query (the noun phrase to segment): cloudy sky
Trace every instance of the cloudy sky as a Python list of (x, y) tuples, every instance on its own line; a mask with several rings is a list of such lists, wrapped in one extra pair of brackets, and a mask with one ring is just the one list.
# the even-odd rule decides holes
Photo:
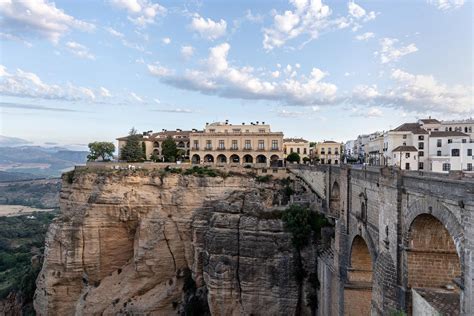
[(139, 131), (148, 130), (201, 128), (208, 122), (228, 119), (232, 122), (266, 121), (289, 136), (301, 136), (311, 140), (348, 140), (362, 133), (393, 128), (403, 122), (430, 115), (442, 119), (473, 117), (473, 3), (465, 0), (365, 1), (216, 1), (100, 0), (96, 1), (0, 0), (0, 135), (26, 138), (35, 142), (84, 143), (94, 140), (111, 140), (126, 133), (134, 125)]

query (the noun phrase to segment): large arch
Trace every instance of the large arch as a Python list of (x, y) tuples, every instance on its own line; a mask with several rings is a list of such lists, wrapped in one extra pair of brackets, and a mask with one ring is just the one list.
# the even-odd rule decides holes
[(340, 187), (337, 181), (335, 181), (332, 186), (330, 194), (330, 199), (329, 206), (331, 214), (336, 215), (334, 216), (339, 217), (340, 205)]
[(262, 163), (260, 164), (267, 163), (267, 157), (264, 155), (257, 155), (256, 159), (256, 163)]
[(349, 261), (350, 263), (348, 270), (348, 281), (344, 289), (344, 315), (370, 315), (371, 309), (373, 270), (373, 260), (366, 242), (360, 235), (356, 235), (352, 242)]
[(200, 156), (198, 154), (194, 154), (192, 157), (192, 161), (191, 159), (192, 164), (199, 164), (200, 162)]
[(240, 162), (240, 157), (236, 154), (234, 154), (230, 156), (229, 161), (231, 163), (235, 164), (239, 164)]
[(270, 165), (276, 167), (278, 167), (278, 165), (280, 158), (278, 155), (275, 154), (270, 157)]
[(246, 163), (253, 163), (253, 157), (251, 155), (247, 154), (243, 156), (243, 162)]
[(213, 155), (209, 154), (206, 154), (204, 157), (204, 162), (207, 163), (212, 163), (214, 162), (214, 158)]
[(217, 163), (227, 163), (227, 157), (223, 154), (219, 154), (216, 159)]
[(428, 214), (421, 214), (414, 219), (410, 226), (408, 236), (407, 262), (408, 272), (408, 288), (444, 288), (449, 284), (454, 286), (453, 279), (461, 277), (461, 266), (460, 261), (453, 238), (448, 231), (440, 221), (432, 215)]

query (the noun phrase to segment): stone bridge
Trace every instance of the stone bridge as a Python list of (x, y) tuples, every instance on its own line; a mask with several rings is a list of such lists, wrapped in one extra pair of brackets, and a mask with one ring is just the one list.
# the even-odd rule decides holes
[(465, 178), (459, 175), (454, 179), (448, 176), (399, 171), (387, 168), (368, 170), (353, 169), (349, 167), (292, 165), (289, 169), (303, 185), (310, 189), (316, 196), (313, 206), (317, 211), (325, 213), (335, 221), (336, 233), (331, 247), (323, 252), (318, 259), (318, 272), (321, 288), (319, 295), (319, 315), (389, 315), (403, 311), (409, 315), (439, 313), (449, 315), (474, 315), (473, 285), (474, 269), (474, 184), (473, 178)]

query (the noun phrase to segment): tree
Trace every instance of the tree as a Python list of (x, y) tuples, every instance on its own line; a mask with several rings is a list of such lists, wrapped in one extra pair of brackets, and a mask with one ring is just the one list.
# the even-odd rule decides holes
[(126, 144), (122, 147), (120, 151), (121, 155), (120, 154), (120, 159), (128, 162), (132, 162), (143, 161), (143, 150), (140, 144), (141, 139), (141, 135), (137, 133), (136, 129), (132, 128), (129, 133), (129, 136), (127, 137)]
[(314, 142), (310, 142), (309, 145), (309, 147), (316, 147), (316, 144), (318, 143)]
[(165, 161), (170, 162), (174, 162), (176, 159), (178, 152), (177, 147), (175, 141), (170, 137), (172, 136), (168, 136), (162, 143), (162, 154), (165, 159)]
[(310, 162), (311, 159), (308, 157), (304, 157), (303, 160), (304, 163), (306, 163)]
[(89, 149), (90, 153), (87, 157), (88, 161), (94, 161), (100, 158), (101, 158), (102, 161), (109, 161), (113, 159), (113, 155), (115, 151), (115, 146), (113, 143), (109, 142), (93, 142), (88, 144)]
[(298, 162), (299, 164), (300, 160), (300, 155), (298, 153), (294, 152), (292, 153), (291, 153), (287, 156), (286, 160), (290, 162)]
[(157, 153), (155, 152), (154, 151), (150, 157), (150, 160), (154, 162), (155, 162), (159, 161), (159, 157)]
[(142, 142), (141, 144), (142, 148), (143, 158), (145, 160), (147, 160), (146, 150), (146, 146), (145, 142)]

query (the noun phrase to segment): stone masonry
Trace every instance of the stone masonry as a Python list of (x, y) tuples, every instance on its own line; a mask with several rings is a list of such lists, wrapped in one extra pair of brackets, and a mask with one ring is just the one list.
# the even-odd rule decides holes
[(455, 175), (445, 176), (393, 170), (389, 168), (373, 169), (353, 169), (348, 166), (300, 166), (290, 166), (289, 170), (323, 202), (314, 205), (317, 211), (325, 213), (335, 220), (336, 232), (332, 248), (319, 256), (318, 261), (319, 279), (321, 283), (319, 315), (386, 315), (399, 310), (412, 315), (412, 292), (431, 293), (431, 297), (449, 297), (448, 303), (444, 302), (443, 308), (460, 311), (460, 315), (474, 315), (474, 309), (474, 255), (474, 179)]

